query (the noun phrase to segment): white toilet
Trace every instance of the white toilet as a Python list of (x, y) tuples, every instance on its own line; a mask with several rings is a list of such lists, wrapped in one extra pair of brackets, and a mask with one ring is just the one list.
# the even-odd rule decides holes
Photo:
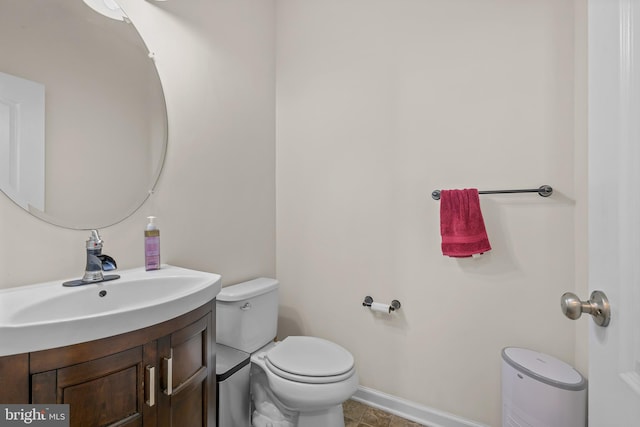
[(358, 377), (354, 364), (353, 356), (341, 346), (321, 338), (301, 336), (291, 336), (278, 343), (273, 341), (277, 333), (278, 311), (278, 282), (274, 279), (261, 278), (223, 288), (217, 297), (216, 316), (216, 342), (251, 354), (252, 426), (257, 427), (344, 427), (342, 403), (353, 395), (358, 385)]

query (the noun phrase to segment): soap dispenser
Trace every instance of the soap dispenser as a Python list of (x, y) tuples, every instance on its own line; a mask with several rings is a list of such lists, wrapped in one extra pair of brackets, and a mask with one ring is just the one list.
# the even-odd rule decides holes
[(147, 271), (160, 269), (160, 233), (155, 221), (156, 217), (152, 216), (148, 216), (149, 221), (144, 231), (145, 261), (145, 268)]

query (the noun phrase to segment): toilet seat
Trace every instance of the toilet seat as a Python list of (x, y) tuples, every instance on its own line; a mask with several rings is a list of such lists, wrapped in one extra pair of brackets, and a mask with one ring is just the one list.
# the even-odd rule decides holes
[(315, 384), (323, 384), (344, 381), (353, 375), (355, 371), (353, 356), (347, 350), (332, 342), (316, 337), (295, 336), (285, 338), (282, 342), (267, 351), (264, 357), (266, 367), (277, 376), (296, 382)]

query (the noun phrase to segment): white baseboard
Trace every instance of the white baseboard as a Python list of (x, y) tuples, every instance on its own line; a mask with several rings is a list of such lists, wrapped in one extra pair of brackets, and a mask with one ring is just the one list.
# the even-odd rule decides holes
[(489, 426), (451, 414), (411, 402), (370, 388), (359, 386), (352, 399), (417, 423), (432, 427), (489, 427)]

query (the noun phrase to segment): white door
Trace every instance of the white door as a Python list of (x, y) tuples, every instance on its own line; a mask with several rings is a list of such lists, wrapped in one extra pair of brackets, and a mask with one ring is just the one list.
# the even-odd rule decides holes
[(605, 291), (610, 303), (612, 314), (609, 326), (603, 329), (589, 319), (589, 427), (621, 427), (640, 426), (640, 0), (589, 0), (589, 208), (589, 289)]

